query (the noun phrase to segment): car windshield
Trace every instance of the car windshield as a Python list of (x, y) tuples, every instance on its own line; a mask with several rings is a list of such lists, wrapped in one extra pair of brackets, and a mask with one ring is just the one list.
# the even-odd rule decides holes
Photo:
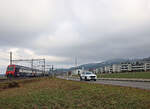
[(12, 66), (11, 66), (7, 68), (7, 71), (14, 71), (14, 67)]
[(86, 72), (87, 76), (88, 75), (92, 74), (92, 72)]

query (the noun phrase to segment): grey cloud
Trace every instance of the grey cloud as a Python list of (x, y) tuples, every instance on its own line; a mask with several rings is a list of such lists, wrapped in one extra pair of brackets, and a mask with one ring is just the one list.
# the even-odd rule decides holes
[[(129, 0), (112, 0), (114, 1), (106, 0), (98, 0), (94, 1), (90, 0), (73, 0), (67, 1), (51, 0), (39, 1), (33, 0), (30, 2), (22, 0), (22, 4), (19, 0), (9, 3), (8, 1), (4, 2), (1, 0), (2, 9), (0, 12), (1, 17), (0, 18), (0, 44), (1, 48), (12, 48), (29, 49), (37, 55), (45, 55), (68, 58), (68, 60), (58, 62), (52, 61), (50, 63), (63, 64), (73, 64), (74, 58), (77, 57), (79, 58), (79, 63), (83, 63), (94, 62), (116, 58), (128, 58), (145, 57), (149, 56), (150, 52), (150, 46), (149, 42), (150, 38), (150, 33), (149, 29), (150, 25), (150, 9), (147, 0), (133, 0), (132, 2)], [(35, 6), (31, 6), (36, 2)]]

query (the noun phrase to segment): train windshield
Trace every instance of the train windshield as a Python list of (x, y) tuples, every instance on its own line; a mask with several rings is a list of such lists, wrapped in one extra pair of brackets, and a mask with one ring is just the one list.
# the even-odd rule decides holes
[(14, 71), (14, 67), (12, 66), (11, 66), (7, 68), (7, 71)]

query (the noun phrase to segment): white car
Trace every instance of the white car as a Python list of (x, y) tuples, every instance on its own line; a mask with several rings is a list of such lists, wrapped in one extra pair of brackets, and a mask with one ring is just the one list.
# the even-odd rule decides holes
[(80, 74), (80, 80), (86, 80), (84, 81), (88, 80), (92, 80), (96, 81), (97, 79), (97, 77), (94, 73), (90, 72), (82, 72), (84, 73)]

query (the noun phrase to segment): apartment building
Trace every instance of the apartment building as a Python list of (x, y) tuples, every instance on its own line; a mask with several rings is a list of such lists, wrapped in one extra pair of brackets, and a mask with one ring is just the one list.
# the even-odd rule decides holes
[(101, 67), (99, 71), (101, 72), (99, 73), (105, 73), (105, 71), (104, 67)]
[(105, 66), (104, 68), (104, 72), (107, 73), (112, 73), (113, 71), (113, 70), (112, 66)]
[(97, 73), (113, 73), (128, 72), (133, 72), (137, 71), (135, 72), (146, 71), (150, 71), (150, 62), (135, 62), (131, 63), (128, 63), (114, 64), (111, 66), (107, 66), (101, 67), (97, 69)]
[(144, 65), (144, 71), (150, 71), (150, 62), (145, 62)]
[(133, 70), (131, 71), (145, 71), (144, 68), (146, 67), (143, 65), (146, 65), (142, 62), (134, 62), (136, 63), (132, 63), (131, 69)]
[(130, 63), (121, 63), (121, 72), (131, 72), (132, 70), (132, 64)]
[(120, 73), (121, 71), (121, 65), (119, 64), (113, 64), (112, 67), (112, 72), (115, 73)]

